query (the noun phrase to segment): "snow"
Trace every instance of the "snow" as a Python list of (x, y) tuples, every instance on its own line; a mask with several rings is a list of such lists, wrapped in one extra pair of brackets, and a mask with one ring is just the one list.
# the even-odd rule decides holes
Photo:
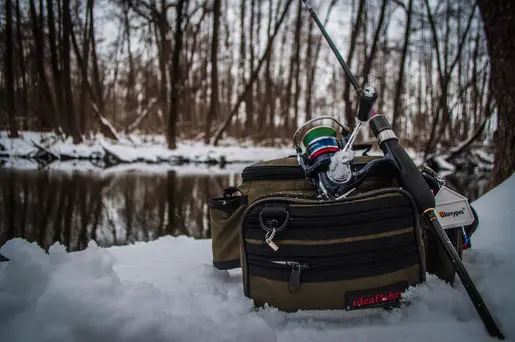
[(161, 137), (130, 135), (116, 142), (99, 135), (78, 144), (73, 144), (71, 138), (63, 140), (52, 133), (28, 132), (20, 132), (20, 138), (10, 139), (5, 131), (0, 131), (0, 144), (7, 150), (3, 152), (15, 158), (31, 158), (38, 150), (34, 143), (43, 146), (56, 155), (69, 158), (82, 159), (103, 159), (107, 151), (113, 154), (123, 163), (177, 163), (183, 160), (199, 163), (247, 163), (284, 157), (292, 154), (293, 149), (287, 146), (273, 147), (251, 147), (247, 142), (227, 141), (216, 147), (193, 140), (183, 140), (179, 141), (175, 150), (169, 150)]
[[(240, 270), (218, 271), (211, 266), (211, 241), (169, 236), (147, 243), (139, 243), (122, 247), (100, 248), (92, 241), (84, 251), (67, 253), (62, 245), (54, 244), (47, 253), (36, 244), (20, 239), (9, 240), (0, 249), (0, 253), (9, 258), (9, 262), (0, 263), (0, 341), (273, 341), (342, 341), (365, 342), (486, 341), (490, 340), (461, 283), (452, 287), (430, 275), (425, 283), (409, 290), (402, 296), (409, 302), (400, 308), (389, 311), (374, 309), (348, 312), (342, 311), (305, 311), (294, 313), (284, 313), (269, 307), (255, 309), (251, 300), (243, 296)], [(515, 299), (512, 289), (515, 278), (514, 223), (515, 217), (515, 174), (510, 179), (472, 204), (480, 216), (480, 225), (473, 238), (473, 249), (465, 252), (464, 262), (489, 308), (510, 341), (515, 335)]]

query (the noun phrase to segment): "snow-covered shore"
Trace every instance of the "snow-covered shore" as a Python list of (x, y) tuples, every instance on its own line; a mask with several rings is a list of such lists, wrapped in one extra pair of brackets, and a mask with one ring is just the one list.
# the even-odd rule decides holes
[(179, 141), (176, 150), (169, 150), (162, 136), (144, 136), (134, 135), (128, 136), (122, 141), (116, 142), (99, 135), (80, 144), (73, 144), (70, 138), (62, 140), (52, 133), (28, 132), (21, 132), (20, 138), (10, 139), (5, 131), (0, 131), (0, 156), (5, 159), (4, 163), (8, 166), (19, 168), (36, 168), (38, 159), (52, 158), (59, 162), (78, 161), (100, 161), (112, 164), (144, 163), (155, 164), (159, 163), (173, 165), (192, 163), (197, 164), (214, 164), (249, 163), (287, 156), (295, 152), (292, 147), (256, 147), (247, 142), (239, 142), (227, 140), (216, 147), (211, 146), (199, 141), (189, 140)]
[[(465, 291), (459, 282), (454, 288), (431, 276), (426, 283), (403, 294), (412, 303), (389, 312), (378, 309), (351, 312), (331, 311), (284, 313), (272, 308), (255, 309), (251, 301), (243, 296), (240, 271), (216, 271), (211, 265), (211, 241), (179, 237), (164, 237), (155, 241), (122, 247), (98, 248), (93, 241), (85, 251), (69, 253), (59, 244), (54, 245), (47, 254), (38, 246), (19, 239), (9, 240), (0, 251), (12, 261), (0, 264), (0, 341), (254, 341), (432, 341), (486, 341), (490, 340)], [(473, 249), (465, 252), (464, 262), (484, 299), (509, 339), (515, 340), (515, 296), (511, 293), (515, 276), (515, 261), (513, 224), (515, 217), (515, 175), (473, 203), (480, 216), (480, 226), (473, 239)]]

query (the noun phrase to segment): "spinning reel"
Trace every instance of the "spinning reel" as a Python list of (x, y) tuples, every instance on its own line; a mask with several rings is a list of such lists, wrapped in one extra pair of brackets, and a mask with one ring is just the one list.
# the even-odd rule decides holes
[[(342, 124), (334, 118), (327, 116), (318, 117), (308, 121), (296, 131), (293, 137), (293, 141), (297, 156), (298, 163), (302, 168), (308, 180), (315, 185), (324, 197), (328, 199), (336, 199), (343, 198), (360, 185), (372, 169), (378, 165), (392, 164), (391, 160), (384, 158), (373, 160), (361, 168), (357, 168), (353, 161), (355, 154), (352, 148), (354, 141), (363, 125), (368, 119), (368, 114), (376, 98), (374, 88), (368, 87), (363, 92), (358, 118), (358, 124), (354, 130)], [(300, 143), (298, 137), (302, 137)], [(362, 116), (366, 119), (361, 120)]]

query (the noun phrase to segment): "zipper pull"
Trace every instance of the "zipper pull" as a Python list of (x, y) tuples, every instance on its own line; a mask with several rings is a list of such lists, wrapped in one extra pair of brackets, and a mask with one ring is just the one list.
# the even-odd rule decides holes
[(291, 274), (290, 272), (289, 284), (288, 288), (289, 292), (293, 294), (298, 292), (300, 288), (300, 281), (301, 271), (309, 268), (307, 264), (302, 264), (298, 262), (291, 262), (290, 264), (292, 267)]

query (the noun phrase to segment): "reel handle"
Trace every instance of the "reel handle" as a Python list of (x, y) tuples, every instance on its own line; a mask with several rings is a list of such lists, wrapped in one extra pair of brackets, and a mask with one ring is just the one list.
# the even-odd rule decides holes
[(369, 117), (369, 114), (373, 107), (377, 98), (377, 93), (375, 89), (371, 86), (367, 86), (361, 93), (360, 101), (360, 105), (358, 110), (358, 114), (357, 116), (359, 121), (364, 122), (368, 121)]

